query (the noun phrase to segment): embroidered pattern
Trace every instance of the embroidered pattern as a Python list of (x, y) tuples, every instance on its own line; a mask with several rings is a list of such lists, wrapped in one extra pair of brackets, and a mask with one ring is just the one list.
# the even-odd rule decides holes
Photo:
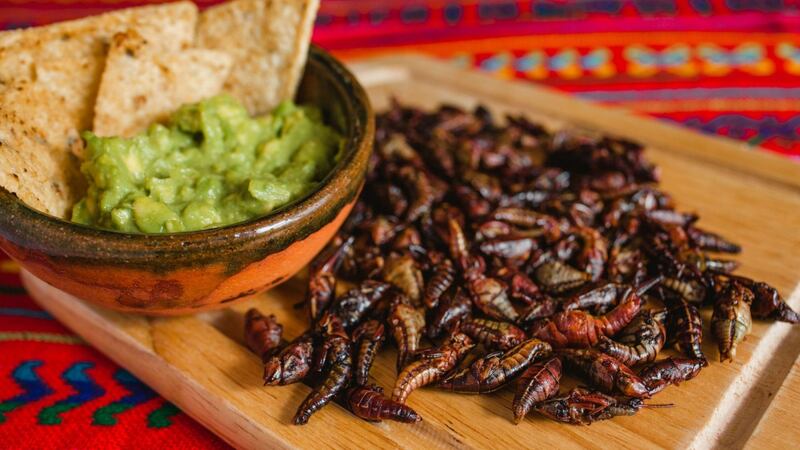
[(655, 50), (649, 47), (640, 45), (632, 45), (624, 49), (623, 54), (628, 64), (627, 73), (638, 78), (653, 76), (662, 71), (668, 72), (683, 77), (694, 77), (697, 73), (697, 68), (695, 63), (692, 58), (692, 50), (689, 46), (682, 44), (676, 44), (659, 51)]
[(765, 50), (761, 44), (753, 43), (744, 43), (731, 50), (727, 50), (715, 44), (701, 44), (697, 49), (697, 54), (702, 64), (703, 74), (710, 76), (724, 76), (737, 69), (753, 75), (760, 76), (772, 75), (775, 69), (773, 61), (767, 58)]
[(116, 416), (134, 407), (142, 404), (155, 397), (156, 394), (148, 387), (124, 369), (120, 369), (115, 372), (114, 377), (115, 381), (131, 393), (130, 394), (96, 410), (93, 415), (93, 425), (114, 425), (118, 422)]
[(147, 419), (149, 428), (166, 428), (173, 424), (172, 418), (181, 412), (176, 406), (166, 401), (163, 405), (149, 414)]
[(75, 393), (41, 410), (38, 415), (39, 424), (46, 425), (53, 425), (60, 424), (63, 419), (61, 415), (105, 394), (104, 389), (95, 382), (85, 371), (95, 366), (93, 362), (78, 362), (69, 367), (62, 375), (62, 379), (74, 389)]
[(40, 360), (30, 360), (21, 362), (14, 370), (11, 375), (12, 379), (24, 392), (6, 400), (0, 402), (0, 424), (6, 421), (6, 414), (20, 407), (36, 401), (54, 393), (51, 387), (40, 378), (36, 371), (44, 362)]

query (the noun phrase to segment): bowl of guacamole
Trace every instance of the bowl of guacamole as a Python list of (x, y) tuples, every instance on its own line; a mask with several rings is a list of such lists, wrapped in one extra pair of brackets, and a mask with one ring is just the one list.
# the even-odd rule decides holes
[(87, 193), (72, 209), (72, 222), (129, 233), (173, 233), (209, 229), (238, 223), (264, 216), (303, 197), (317, 188), (341, 157), (345, 141), (339, 131), (325, 124), (321, 110), (313, 105), (299, 106), (290, 101), (283, 102), (269, 114), (252, 118), (243, 105), (231, 96), (222, 94), (194, 104), (185, 105), (173, 114), (166, 124), (153, 124), (146, 133), (129, 138), (96, 136), (91, 132), (84, 132), (86, 158), (80, 168), (88, 183)]
[(102, 137), (84, 132), (85, 156), (79, 167), (86, 182), (85, 194), (73, 207), (68, 221), (30, 208), (11, 193), (0, 188), (0, 247), (23, 266), (23, 277), (36, 277), (69, 294), (113, 309), (159, 315), (188, 313), (218, 307), (262, 291), (289, 278), (307, 264), (337, 232), (353, 206), (363, 185), (374, 136), (374, 117), (369, 101), (358, 81), (340, 62), (321, 49), (311, 46), (299, 90), (292, 101), (283, 102), (268, 114), (252, 116), (233, 98), (223, 94), (181, 107), (166, 122), (152, 125), (147, 131), (132, 137)]

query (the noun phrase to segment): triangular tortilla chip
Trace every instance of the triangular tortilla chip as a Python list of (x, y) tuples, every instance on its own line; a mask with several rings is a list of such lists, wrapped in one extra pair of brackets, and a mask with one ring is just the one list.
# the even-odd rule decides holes
[(0, 49), (6, 49), (16, 45), (28, 47), (38, 43), (54, 41), (58, 39), (79, 36), (87, 36), (107, 41), (115, 34), (130, 28), (138, 28), (145, 39), (152, 40), (164, 40), (164, 44), (171, 47), (190, 46), (193, 42), (198, 12), (196, 5), (188, 0), (171, 3), (115, 10), (106, 13), (68, 21), (54, 23), (47, 26), (0, 31)]
[(115, 35), (110, 46), (95, 106), (93, 131), (100, 136), (131, 136), (147, 129), (150, 124), (162, 121), (183, 104), (196, 102), (219, 93), (230, 71), (232, 60), (226, 53), (203, 49), (190, 49), (165, 53), (153, 48), (151, 44), (134, 31)]
[(70, 208), (81, 192), (71, 181), (71, 173), (77, 173), (77, 161), (69, 155), (70, 150), (80, 146), (79, 132), (91, 128), (94, 101), (103, 67), (108, 43), (114, 34), (133, 27), (149, 40), (162, 43), (165, 51), (173, 51), (189, 46), (193, 40), (197, 16), (196, 6), (189, 2), (171, 4), (117, 11), (103, 15), (31, 29), (0, 32), (0, 114), (15, 121), (0, 121), (0, 162), (0, 185), (15, 193), (28, 204), (56, 216), (66, 217)]
[(211, 8), (201, 13), (198, 26), (197, 46), (225, 51), (234, 57), (234, 65), (224, 89), (243, 103), (251, 114), (261, 114), (271, 111), (281, 100), (293, 98), (306, 59), (313, 23), (320, 0), (235, 0)]
[(52, 123), (53, 128), (64, 128), (58, 122), (58, 109), (64, 106), (60, 99), (54, 99), (49, 92), (31, 85), (24, 81), (17, 85), (9, 87), (7, 95), (2, 96), (2, 101), (12, 103), (13, 107), (9, 107), (5, 104), (0, 105), (0, 186), (16, 194), (20, 199), (33, 208), (62, 217), (74, 202), (73, 189), (81, 187), (82, 183), (75, 155), (62, 149), (56, 149), (47, 139), (48, 129), (40, 124)]

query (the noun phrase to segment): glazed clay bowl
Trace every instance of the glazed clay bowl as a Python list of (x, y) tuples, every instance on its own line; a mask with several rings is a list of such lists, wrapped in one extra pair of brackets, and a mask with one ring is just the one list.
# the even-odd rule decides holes
[(363, 184), (374, 135), (374, 117), (366, 94), (352, 74), (323, 50), (312, 47), (296, 101), (316, 105), (323, 111), (328, 123), (338, 128), (346, 140), (346, 152), (339, 163), (315, 192), (267, 216), (243, 223), (215, 229), (167, 235), (149, 235), (127, 234), (89, 228), (47, 215), (27, 207), (15, 196), (0, 188), (0, 246), (27, 271), (56, 288), (78, 297), (113, 309), (159, 315), (187, 313), (226, 306), (230, 302), (261, 292), (290, 278), (310, 261), (336, 233), (354, 204)]

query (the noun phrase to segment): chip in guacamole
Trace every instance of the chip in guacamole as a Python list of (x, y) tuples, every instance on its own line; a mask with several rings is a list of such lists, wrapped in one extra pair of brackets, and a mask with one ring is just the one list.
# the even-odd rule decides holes
[(86, 144), (86, 159), (80, 167), (89, 184), (86, 195), (72, 209), (72, 221), (90, 226), (132, 233), (169, 233), (207, 229), (231, 224), (262, 216), (303, 196), (313, 190), (335, 165), (342, 147), (342, 138), (337, 132), (323, 123), (321, 113), (313, 107), (298, 106), (288, 101), (281, 103), (269, 116), (251, 117), (243, 106), (230, 95), (221, 95), (193, 104), (185, 105), (173, 114), (166, 125), (154, 124), (143, 134), (129, 138), (97, 136), (90, 132), (83, 133)]

